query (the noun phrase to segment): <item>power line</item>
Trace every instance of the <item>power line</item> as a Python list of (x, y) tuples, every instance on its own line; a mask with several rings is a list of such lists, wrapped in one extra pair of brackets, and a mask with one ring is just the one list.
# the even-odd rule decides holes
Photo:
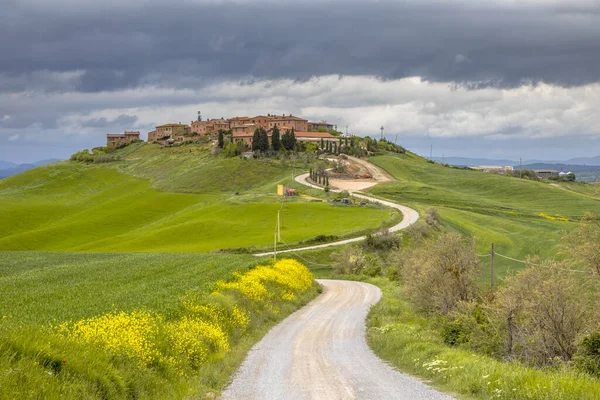
[(554, 267), (550, 267), (545, 265), (537, 264), (530, 262), (513, 258), (508, 256), (506, 256), (496, 252), (495, 255), (497, 255), (504, 258), (512, 261), (521, 263), (525, 264), (529, 264), (534, 266), (546, 268), (553, 268), (569, 272), (588, 273), (590, 273), (587, 271), (573, 269), (569, 269)]

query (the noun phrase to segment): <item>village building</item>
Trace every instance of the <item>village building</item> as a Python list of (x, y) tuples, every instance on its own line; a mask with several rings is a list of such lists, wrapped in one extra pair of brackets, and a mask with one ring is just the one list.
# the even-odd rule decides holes
[(251, 118), (247, 117), (232, 117), (234, 118), (230, 118), (227, 120), (229, 123), (229, 129), (232, 129), (236, 127), (249, 124), (251, 120)]
[(322, 122), (309, 122), (307, 123), (308, 127), (308, 131), (315, 132), (315, 131), (319, 131), (319, 129), (324, 129), (328, 131), (332, 130), (336, 127), (332, 124), (330, 124), (324, 121), (320, 121)]
[(559, 173), (559, 171), (551, 169), (547, 169), (549, 170), (534, 170), (535, 174), (540, 178), (544, 179), (545, 178), (549, 178), (552, 176), (558, 175)]
[(255, 124), (244, 124), (246, 125), (242, 125), (236, 126), (231, 128), (231, 131), (235, 139), (237, 133), (238, 134), (243, 134), (248, 133), (252, 135), (257, 128), (259, 128), (259, 126)]
[(126, 131), (122, 134), (106, 134), (107, 140), (107, 148), (116, 148), (123, 145), (128, 144), (132, 142), (140, 140), (140, 131)]
[(472, 170), (475, 170), (484, 172), (488, 173), (505, 174), (510, 173), (514, 170), (512, 166), (469, 166), (468, 168)]
[(190, 126), (183, 124), (177, 124), (173, 123), (171, 124), (167, 124), (161, 125), (156, 127), (156, 130), (148, 133), (148, 142), (160, 142), (166, 140), (170, 138), (179, 141), (183, 141), (186, 136), (191, 136), (191, 130)]
[(222, 129), (226, 130), (230, 129), (230, 122), (227, 120), (222, 118), (220, 119), (212, 119), (208, 120), (208, 123), (214, 127), (214, 131), (218, 131)]
[(297, 117), (290, 114), (289, 116), (269, 116), (270, 119), (268, 129), (272, 129), (276, 124), (281, 132), (285, 132), (285, 129), (293, 129), (299, 132), (308, 132), (308, 120)]
[[(297, 142), (314, 142), (320, 145), (322, 141), (325, 146), (327, 142), (335, 142), (339, 141), (339, 138), (326, 132), (311, 132), (305, 131), (303, 132), (294, 132)], [(256, 126), (253, 127), (255, 128), (243, 130), (243, 127), (237, 127), (232, 129), (233, 134), (233, 138), (236, 142), (240, 140), (244, 141), (247, 145), (251, 146), (254, 133)], [(271, 145), (272, 130), (271, 130), (267, 132), (268, 140)], [(279, 135), (283, 135), (283, 130)]]
[(207, 134), (214, 131), (214, 125), (212, 125), (207, 121), (192, 121), (190, 125), (192, 134), (202, 135)]

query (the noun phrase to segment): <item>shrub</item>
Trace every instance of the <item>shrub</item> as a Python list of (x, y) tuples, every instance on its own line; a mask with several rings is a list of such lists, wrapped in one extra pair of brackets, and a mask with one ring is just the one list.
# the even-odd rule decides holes
[(543, 266), (529, 265), (527, 269), (507, 278), (504, 285), (497, 291), (495, 301), (488, 305), (491, 319), (498, 331), (502, 333), (505, 348), (504, 355), (510, 359), (515, 358), (531, 364), (540, 365), (553, 364), (556, 360), (569, 361), (577, 349), (577, 339), (592, 328), (593, 322), (590, 294), (585, 282), (567, 269), (564, 264), (549, 262)]
[(433, 208), (429, 208), (426, 212), (425, 219), (426, 223), (430, 226), (433, 227), (437, 227), (441, 222), (441, 218), (437, 211), (437, 209)]
[(454, 310), (460, 302), (470, 301), (474, 298), (477, 291), (475, 280), (481, 269), (478, 257), (475, 252), (475, 241), (465, 239), (459, 233), (447, 233), (434, 240), (430, 240), (408, 253), (406, 263), (401, 269), (406, 288), (406, 293), (418, 307), (427, 312), (444, 315)]
[(375, 233), (367, 235), (366, 239), (363, 243), (363, 247), (367, 249), (386, 251), (392, 250), (400, 247), (401, 243), (401, 238), (393, 233), (390, 233), (388, 229)]
[(600, 332), (594, 332), (583, 339), (580, 344), (576, 354), (575, 354), (573, 359), (575, 367), (580, 370), (595, 376), (600, 377)]
[(347, 246), (340, 251), (332, 254), (333, 263), (331, 264), (334, 271), (340, 274), (359, 274), (366, 265), (367, 260), (366, 260), (365, 256), (360, 248), (353, 246)]

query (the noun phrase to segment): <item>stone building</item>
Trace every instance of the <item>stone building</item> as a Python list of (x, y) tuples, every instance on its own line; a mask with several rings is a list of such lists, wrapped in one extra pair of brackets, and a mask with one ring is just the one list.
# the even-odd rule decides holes
[(124, 134), (106, 134), (107, 140), (107, 148), (116, 148), (122, 145), (131, 143), (132, 142), (140, 140), (140, 131), (125, 131)]

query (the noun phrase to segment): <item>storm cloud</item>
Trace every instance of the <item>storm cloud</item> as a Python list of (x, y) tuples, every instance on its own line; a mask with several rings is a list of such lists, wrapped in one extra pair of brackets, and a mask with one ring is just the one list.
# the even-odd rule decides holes
[(58, 0), (53, 2), (13, 2), (3, 7), (3, 22), (0, 27), (0, 51), (11, 56), (0, 59), (0, 73), (9, 78), (39, 71), (59, 73), (81, 70), (77, 90), (90, 92), (135, 87), (142, 84), (188, 87), (213, 80), (250, 77), (271, 79), (282, 78), (304, 79), (329, 74), (378, 76), (386, 80), (418, 75), (425, 80), (485, 83), (512, 88), (526, 81), (572, 86), (598, 81), (600, 77), (600, 5), (596, 2), (521, 2), (492, 1), (484, 5), (436, 1), (371, 1), (351, 2), (329, 1), (287, 2), (190, 2), (152, 1), (102, 5)]
[(581, 137), (594, 142), (586, 148), (599, 150), (596, 138), (600, 136), (600, 118), (596, 109), (600, 101), (600, 5), (596, 0), (555, 1), (551, 0), (492, 0), (487, 2), (427, 0), (381, 1), (270, 1), (260, 0), (175, 2), (164, 0), (108, 1), (76, 0), (0, 0), (0, 159), (33, 149), (65, 146), (65, 152), (102, 143), (104, 133), (135, 129), (150, 130), (155, 123), (189, 122), (200, 108), (208, 118), (268, 112), (296, 113), (312, 119), (326, 119), (341, 126), (350, 125), (352, 134), (373, 134), (384, 123), (390, 132), (413, 137), (513, 139)]

